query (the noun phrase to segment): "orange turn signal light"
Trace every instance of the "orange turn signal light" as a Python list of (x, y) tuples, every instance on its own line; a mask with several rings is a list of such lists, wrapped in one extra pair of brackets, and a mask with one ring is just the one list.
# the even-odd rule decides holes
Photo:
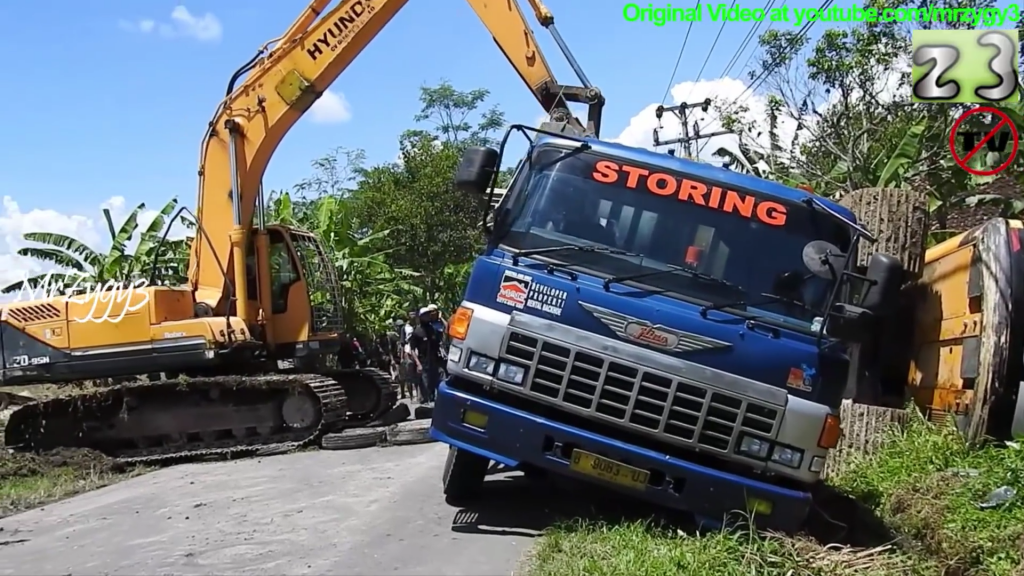
[(818, 439), (818, 445), (820, 448), (831, 449), (837, 447), (842, 434), (841, 422), (839, 416), (830, 414), (825, 417), (823, 426)]
[(473, 313), (471, 309), (464, 307), (459, 307), (449, 319), (447, 332), (449, 337), (456, 340), (464, 340), (467, 336)]

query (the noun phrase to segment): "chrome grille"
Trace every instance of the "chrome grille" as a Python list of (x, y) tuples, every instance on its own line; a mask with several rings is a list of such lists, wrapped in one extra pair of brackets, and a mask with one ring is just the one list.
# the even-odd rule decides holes
[(522, 387), (499, 381), (500, 386), (520, 389), (526, 394), (647, 433), (660, 433), (675, 443), (723, 452), (729, 452), (741, 430), (766, 437), (773, 435), (781, 413), (779, 408), (736, 395), (703, 387), (699, 383), (646, 369), (639, 365), (599, 355), (587, 350), (546, 340), (526, 333), (510, 331), (502, 357), (530, 367), (530, 372)]

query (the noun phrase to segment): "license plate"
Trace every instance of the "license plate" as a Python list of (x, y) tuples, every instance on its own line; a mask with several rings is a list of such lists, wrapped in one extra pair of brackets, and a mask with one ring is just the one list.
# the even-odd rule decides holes
[(578, 450), (573, 450), (569, 469), (579, 473), (638, 490), (644, 490), (648, 484), (649, 472), (614, 461), (594, 454)]

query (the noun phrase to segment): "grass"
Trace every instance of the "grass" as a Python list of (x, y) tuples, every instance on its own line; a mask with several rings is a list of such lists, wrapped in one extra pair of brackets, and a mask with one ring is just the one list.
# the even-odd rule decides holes
[[(78, 449), (63, 449), (39, 455), (18, 453), (12, 453), (0, 446), (0, 518), (41, 506), (78, 494), (99, 488), (147, 472), (149, 468), (138, 466), (128, 467), (94, 451)], [(69, 390), (90, 387), (90, 382), (70, 386), (40, 385), (4, 388), (3, 392), (30, 396), (39, 400), (51, 398)], [(0, 413), (0, 439), (8, 415), (18, 406), (14, 406)]]
[[(878, 451), (869, 458), (852, 456), (843, 474), (832, 481), (834, 486), (869, 507), (898, 537), (890, 544), (868, 549), (822, 545), (809, 538), (739, 531), (725, 531), (696, 535), (656, 526), (651, 522), (608, 523), (581, 520), (548, 529), (526, 564), (529, 576), (593, 576), (629, 574), (643, 576), (714, 574), (718, 576), (844, 576), (856, 574), (915, 576), (919, 575), (1024, 576), (1024, 449), (991, 446), (978, 449), (965, 445), (954, 429), (937, 428), (916, 417), (903, 431), (893, 430)], [(991, 491), (1004, 485), (1014, 488), (1019, 495), (997, 508), (984, 510), (977, 507)]]
[(41, 506), (148, 472), (149, 468), (138, 466), (125, 466), (94, 451), (77, 449), (65, 449), (39, 455), (0, 452), (0, 518)]

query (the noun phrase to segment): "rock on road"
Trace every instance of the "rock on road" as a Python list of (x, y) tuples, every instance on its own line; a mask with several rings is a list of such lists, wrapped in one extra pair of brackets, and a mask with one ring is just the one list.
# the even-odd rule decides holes
[(326, 574), (510, 575), (535, 534), (549, 522), (532, 515), (538, 504), (537, 487), (522, 486), (522, 479), (488, 479), (488, 501), (497, 508), (466, 511), (446, 505), (441, 492), (441, 475), (447, 449), (442, 443), (340, 452), (318, 451), (239, 461), (182, 465), (162, 470), (0, 521), (0, 574), (24, 575), (149, 574)]

